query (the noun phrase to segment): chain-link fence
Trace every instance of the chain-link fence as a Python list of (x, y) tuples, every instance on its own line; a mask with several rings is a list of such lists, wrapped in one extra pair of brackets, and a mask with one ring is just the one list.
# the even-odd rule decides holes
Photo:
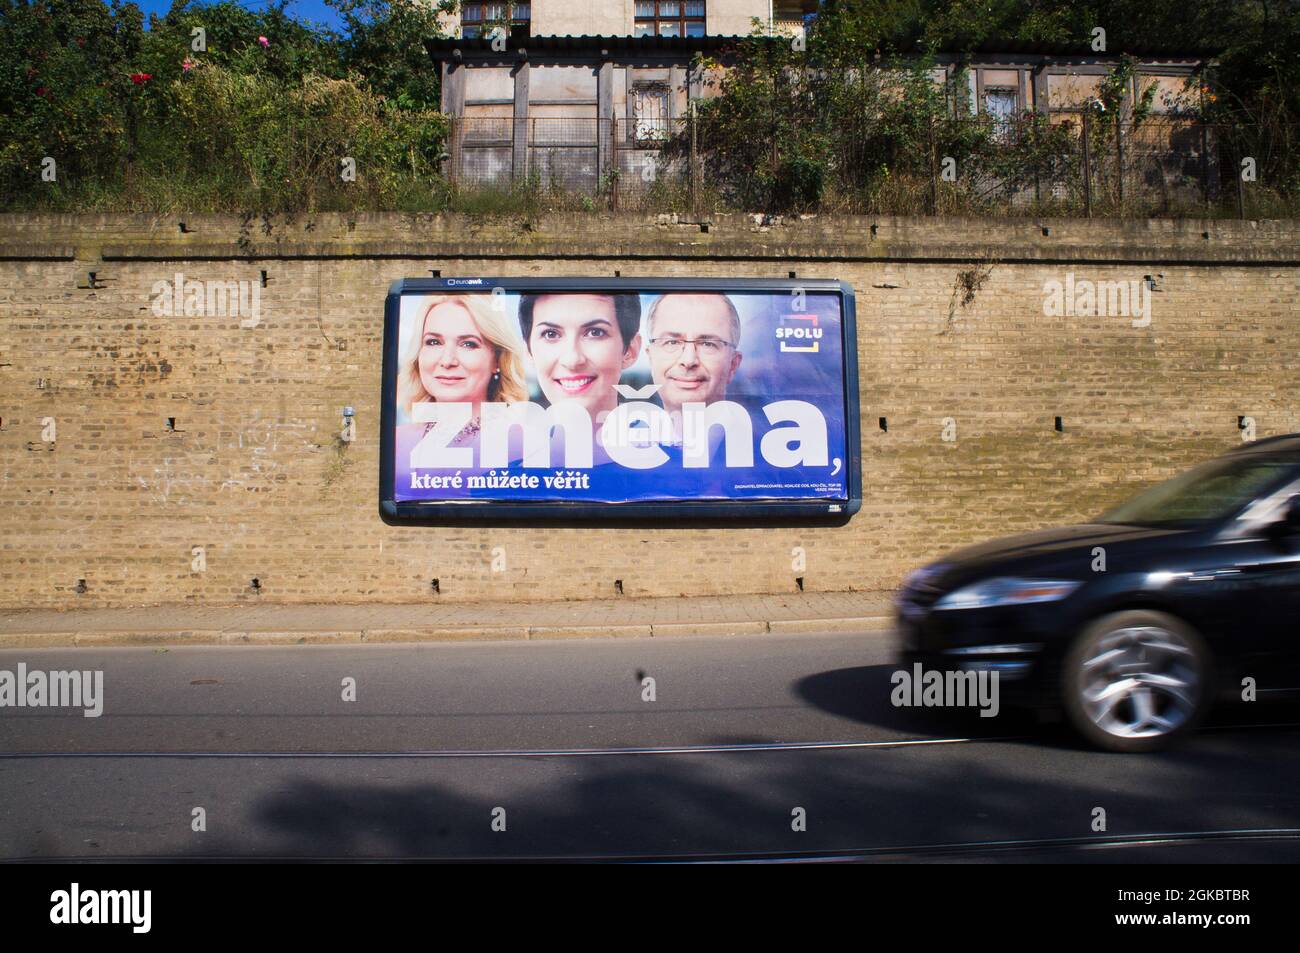
[[(516, 120), (505, 103), (501, 114), (449, 119), (435, 113), (350, 109), (328, 120), (295, 112), (251, 125), (228, 123), (131, 130), (122, 163), (101, 169), (60, 159), (57, 185), (65, 207), (304, 210), (353, 208), (482, 212), (565, 210), (651, 211), (706, 215), (714, 211), (901, 215), (1300, 218), (1300, 136), (1294, 127), (1205, 123), (1193, 117), (1161, 115), (1120, 122), (1095, 109), (1006, 119), (929, 117), (900, 110), (877, 121), (864, 109), (846, 117), (775, 115), (743, 120), (703, 108), (698, 116), (649, 115), (617, 118), (536, 115)], [(0, 208), (32, 207), (28, 182), (0, 180)]]
[(453, 120), (447, 148), (447, 173), (458, 193), (530, 193), (557, 205), (602, 202), (612, 207), (643, 207), (647, 202), (662, 201), (672, 192), (685, 201), (689, 190), (690, 152), (679, 149), (691, 126), (685, 120), (661, 118), (652, 120), (557, 117), (515, 118), (483, 116)]
[(462, 201), (487, 194), (525, 196), (549, 206), (674, 211), (837, 211), (854, 213), (1008, 215), (1050, 214), (1107, 217), (1161, 217), (1199, 215), (1266, 217), (1296, 214), (1295, 199), (1282, 188), (1284, 173), (1257, 127), (1210, 125), (1191, 117), (1159, 116), (1120, 123), (1098, 112), (1078, 112), (998, 120), (983, 117), (929, 120), (902, 129), (884, 124), (843, 127), (810, 143), (780, 127), (735, 132), (711, 117), (598, 118), (481, 116), (452, 120), (445, 171)]

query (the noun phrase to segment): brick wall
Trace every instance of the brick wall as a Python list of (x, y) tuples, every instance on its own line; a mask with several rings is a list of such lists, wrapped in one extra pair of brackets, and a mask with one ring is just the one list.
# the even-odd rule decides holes
[[(705, 224), (650, 217), (476, 221), (445, 217), (324, 215), (296, 220), (174, 219), (139, 216), (0, 216), (0, 605), (64, 607), (182, 602), (563, 599), (612, 596), (618, 578), (627, 596), (796, 591), (790, 551), (806, 549), (805, 590), (890, 589), (909, 568), (961, 543), (1088, 517), (1149, 482), (1239, 443), (1238, 416), (1254, 417), (1258, 436), (1299, 430), (1300, 337), (1294, 305), (1300, 288), (1300, 225), (1282, 223), (960, 221), (814, 218), (785, 222), (721, 216)], [(844, 528), (758, 530), (389, 528), (377, 516), (378, 404), (382, 303), (390, 281), (438, 269), (445, 275), (667, 275), (835, 277), (857, 289), (865, 504)], [(258, 326), (240, 327), (238, 318), (158, 318), (149, 307), (152, 287), (179, 271), (189, 278), (265, 282)], [(1045, 317), (1043, 284), (1067, 274), (1094, 281), (1156, 277), (1150, 327), (1135, 328), (1128, 318)], [(337, 441), (343, 405), (357, 408), (357, 440), (348, 446)], [(992, 270), (963, 305), (962, 276)], [(490, 571), (495, 548), (505, 548), (507, 572)], [(192, 571), (195, 546), (205, 549), (206, 571)], [(942, 440), (944, 418), (955, 421), (956, 440)]]

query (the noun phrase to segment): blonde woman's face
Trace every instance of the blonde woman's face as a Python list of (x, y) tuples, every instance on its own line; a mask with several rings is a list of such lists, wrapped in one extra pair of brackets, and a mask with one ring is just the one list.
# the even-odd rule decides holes
[(486, 400), (493, 375), (498, 369), (494, 348), (482, 335), (470, 312), (458, 302), (447, 302), (434, 307), (426, 317), (417, 361), (421, 384), (434, 401), (479, 403)]

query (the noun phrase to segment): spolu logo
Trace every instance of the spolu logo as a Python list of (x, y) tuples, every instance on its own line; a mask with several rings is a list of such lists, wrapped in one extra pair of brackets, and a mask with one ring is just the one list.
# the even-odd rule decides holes
[(809, 353), (819, 352), (823, 329), (819, 327), (817, 315), (785, 314), (780, 317), (775, 334), (780, 343), (780, 351), (784, 353), (796, 352)]

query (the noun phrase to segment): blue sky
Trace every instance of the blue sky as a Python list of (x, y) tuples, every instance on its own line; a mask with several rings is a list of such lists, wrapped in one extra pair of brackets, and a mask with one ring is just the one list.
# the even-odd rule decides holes
[[(339, 21), (335, 10), (325, 5), (324, 0), (292, 0), (288, 6), (289, 13), (297, 19), (308, 20), (334, 27), (339, 26)], [(134, 0), (147, 16), (152, 13), (165, 14), (172, 4), (172, 0)], [(269, 4), (264, 0), (240, 0), (240, 4), (249, 9), (263, 9)]]

